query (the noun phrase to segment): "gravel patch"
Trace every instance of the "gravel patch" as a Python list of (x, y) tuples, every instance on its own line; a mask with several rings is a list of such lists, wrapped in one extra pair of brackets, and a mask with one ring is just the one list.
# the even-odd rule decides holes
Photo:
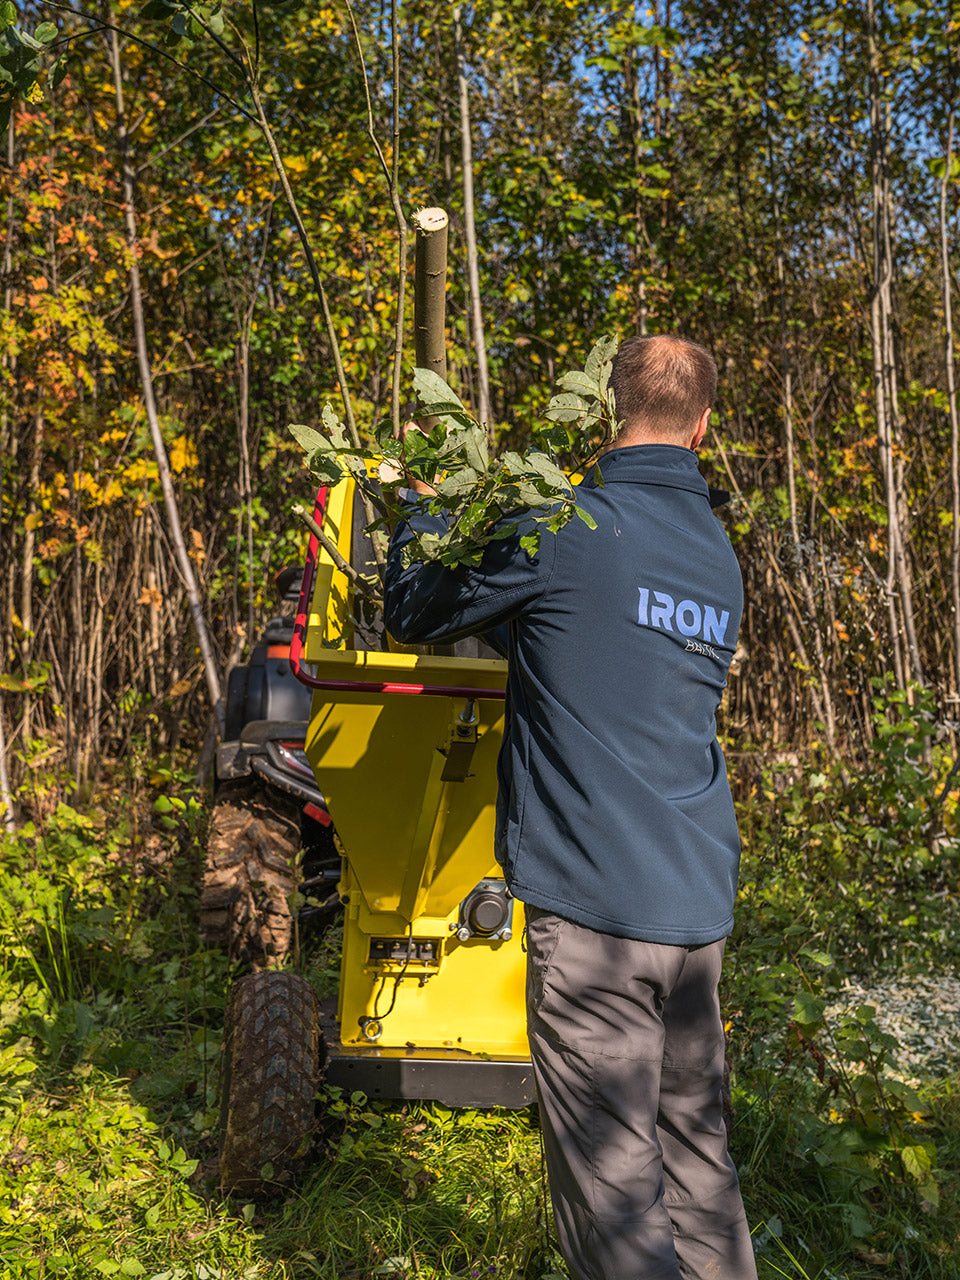
[(826, 1019), (834, 1025), (846, 1014), (854, 1013), (860, 1005), (872, 1005), (876, 1010), (876, 1021), (882, 1030), (896, 1038), (898, 1046), (890, 1050), (895, 1062), (894, 1073), (912, 1084), (960, 1072), (960, 979), (947, 975), (880, 979), (868, 986), (848, 980), (825, 1010)]

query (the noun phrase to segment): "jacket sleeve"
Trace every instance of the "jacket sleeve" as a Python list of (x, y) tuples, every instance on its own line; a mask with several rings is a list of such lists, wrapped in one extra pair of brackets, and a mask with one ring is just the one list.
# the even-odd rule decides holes
[(522, 521), (516, 533), (488, 545), (479, 566), (459, 566), (451, 568), (434, 563), (413, 562), (406, 568), (402, 568), (402, 551), (416, 533), (445, 532), (445, 521), (422, 510), (412, 511), (409, 520), (398, 527), (391, 540), (385, 574), (384, 611), (387, 629), (399, 643), (451, 642), (472, 634), (495, 631), (519, 616), (543, 594), (552, 574), (557, 555), (556, 535), (543, 533), (537, 554), (532, 558), (520, 545), (520, 538), (530, 531), (530, 522)]

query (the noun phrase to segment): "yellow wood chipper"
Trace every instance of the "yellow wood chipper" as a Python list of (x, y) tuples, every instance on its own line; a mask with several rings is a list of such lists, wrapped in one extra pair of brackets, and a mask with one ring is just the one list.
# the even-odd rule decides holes
[[(334, 824), (343, 857), (337, 888), (343, 908), (342, 960), (337, 1006), (320, 1014), (307, 979), (281, 970), (251, 974), (235, 983), (228, 1007), (224, 1051), (221, 1174), (226, 1189), (253, 1192), (288, 1178), (314, 1127), (314, 1100), (322, 1068), (326, 1082), (376, 1098), (434, 1099), (453, 1106), (525, 1106), (535, 1097), (525, 1031), (523, 905), (511, 897), (493, 857), (497, 759), (503, 732), (506, 662), (449, 651), (410, 652), (381, 635), (379, 649), (368, 647), (346, 575), (314, 534), (311, 539), (290, 656), (293, 673), (314, 691), (304, 748)], [(361, 519), (355, 517), (356, 480), (348, 479), (318, 495), (314, 518), (346, 564), (365, 563), (369, 553)]]

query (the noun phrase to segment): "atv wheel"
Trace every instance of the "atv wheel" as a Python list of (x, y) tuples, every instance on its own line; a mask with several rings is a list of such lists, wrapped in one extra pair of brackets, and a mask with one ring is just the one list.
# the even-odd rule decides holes
[(307, 980), (288, 972), (269, 971), (247, 975), (234, 984), (226, 1012), (221, 1097), (220, 1182), (225, 1192), (258, 1197), (287, 1186), (308, 1148), (316, 1126), (315, 1103), (322, 1066), (317, 1001)]
[(247, 961), (259, 966), (281, 961), (290, 948), (293, 922), (287, 900), (298, 884), (295, 862), (301, 843), (299, 816), (296, 807), (253, 783), (221, 787), (217, 794), (210, 823), (200, 902), (200, 938), (206, 945), (223, 949), (231, 959)]

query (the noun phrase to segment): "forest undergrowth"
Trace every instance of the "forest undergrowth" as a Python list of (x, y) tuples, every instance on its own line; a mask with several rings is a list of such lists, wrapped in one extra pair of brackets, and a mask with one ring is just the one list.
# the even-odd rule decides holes
[[(154, 1280), (279, 1280), (497, 1276), (541, 1280), (563, 1276), (548, 1222), (535, 1111), (452, 1111), (437, 1105), (387, 1104), (328, 1091), (322, 1096), (323, 1123), (300, 1185), (262, 1203), (223, 1200), (217, 1188), (217, 1110), (220, 1038), (230, 970), (223, 957), (197, 947), (197, 881), (207, 808), (192, 786), (193, 761), (156, 762), (132, 755), (95, 797), (56, 801), (56, 774), (39, 760), (19, 801), (34, 818), (1, 842), (0, 876), (0, 1278), (146, 1276)], [(934, 717), (924, 692), (875, 688), (875, 739), (863, 759), (830, 764), (815, 755), (786, 767), (740, 753), (738, 788), (745, 850), (737, 929), (729, 945), (725, 992), (735, 1117), (732, 1135), (762, 1280), (949, 1279), (960, 1273), (960, 1053), (949, 1037), (956, 1012), (928, 1005), (912, 1056), (904, 1057), (905, 1031), (890, 1034), (892, 1002), (849, 999), (851, 985), (881, 992), (916, 978), (929, 993), (956, 971), (960, 937), (957, 891), (957, 778), (945, 749), (934, 742)], [(337, 979), (336, 927), (326, 937), (305, 939), (296, 963), (325, 995)]]

